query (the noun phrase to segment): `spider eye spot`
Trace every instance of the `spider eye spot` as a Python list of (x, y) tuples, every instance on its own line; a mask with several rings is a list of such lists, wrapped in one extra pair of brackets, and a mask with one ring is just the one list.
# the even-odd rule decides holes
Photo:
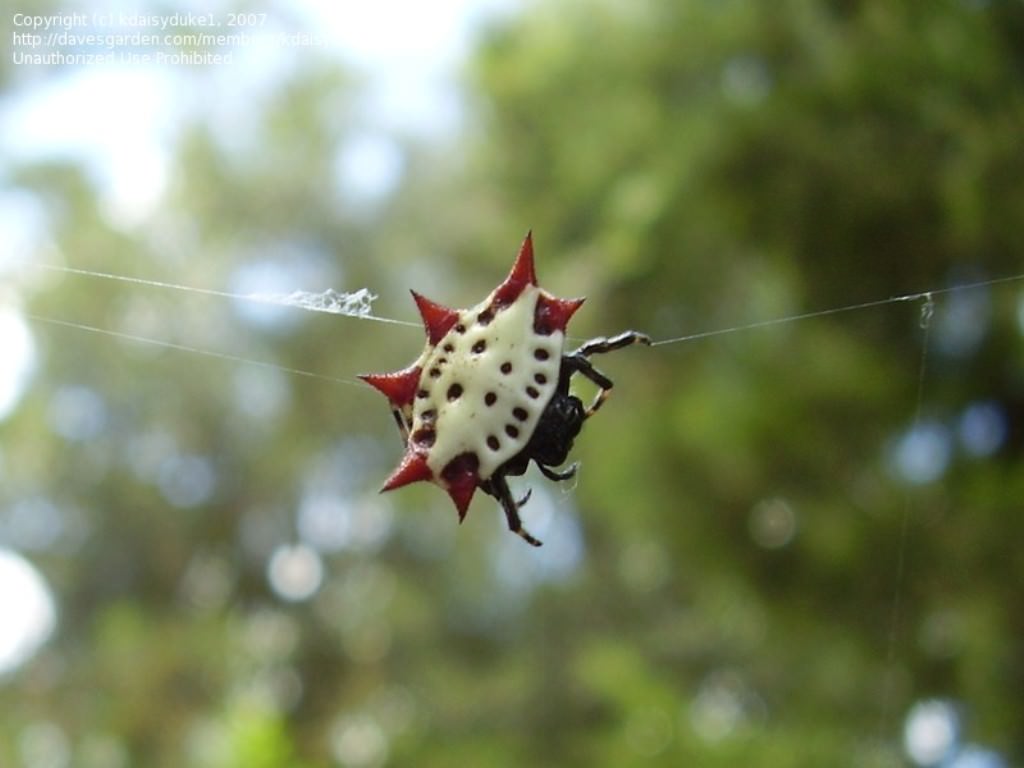
[(493, 392), (487, 392), (484, 399), (485, 405), (489, 406), (493, 406), (497, 399), (497, 395)]
[(429, 427), (423, 427), (415, 432), (412, 437), (413, 441), (418, 445), (428, 448), (433, 445), (436, 439), (436, 433), (434, 429)]
[(538, 385), (543, 385), (547, 383), (547, 378), (545, 374), (541, 373), (536, 373), (534, 376), (534, 380)]
[(450, 353), (454, 352), (455, 346), (450, 342), (446, 342), (442, 348), (445, 352)]
[(512, 372), (512, 362), (504, 362), (500, 368), (501, 373), (507, 375)]
[(493, 435), (489, 435), (486, 440), (487, 445), (492, 451), (496, 451), (500, 449), (500, 442), (498, 438)]
[(525, 408), (519, 407), (515, 407), (512, 412), (514, 417), (520, 421), (526, 421), (528, 418), (528, 413)]
[(463, 392), (463, 387), (457, 383), (453, 383), (448, 389), (446, 395), (449, 402), (454, 401), (460, 398)]
[(420, 399), (426, 399), (429, 395), (429, 391), (425, 389), (419, 389), (416, 394), (416, 397)]
[(476, 354), (480, 354), (484, 352), (486, 348), (486, 341), (482, 340), (478, 340), (472, 347), (472, 352)]
[(454, 326), (454, 330), (459, 334), (464, 334), (466, 331), (466, 327), (464, 324), (460, 323)]
[(525, 390), (527, 395), (532, 399), (537, 399), (540, 394), (538, 390), (532, 386), (528, 386)]
[(506, 434), (511, 438), (516, 439), (519, 435), (519, 429), (513, 425), (505, 425), (504, 429)]
[(477, 321), (480, 325), (485, 326), (489, 324), (494, 318), (494, 314), (493, 309), (489, 308), (481, 312), (477, 317)]
[(422, 412), (420, 416), (421, 420), (426, 423), (431, 423), (436, 421), (437, 413), (436, 409), (429, 409)]
[(534, 352), (534, 356), (536, 360), (543, 361), (549, 359), (550, 355), (547, 350), (538, 348)]
[(432, 378), (439, 378), (441, 374), (440, 368), (434, 367), (428, 371), (428, 375)]
[(467, 451), (457, 456), (449, 462), (444, 468), (441, 473), (442, 478), (449, 482), (458, 477), (468, 472), (476, 472), (480, 465), (479, 457), (475, 452)]

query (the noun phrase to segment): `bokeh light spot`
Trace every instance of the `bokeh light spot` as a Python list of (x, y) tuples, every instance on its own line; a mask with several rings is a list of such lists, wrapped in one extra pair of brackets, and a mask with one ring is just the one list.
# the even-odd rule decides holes
[(279, 417), (289, 403), (291, 393), (289, 381), (282, 372), (268, 367), (240, 366), (233, 375), (233, 382), (235, 395), (234, 404), (242, 415), (257, 423), (266, 424)]
[(964, 410), (959, 423), (959, 438), (964, 449), (970, 456), (985, 457), (992, 455), (1003, 445), (1008, 433), (1007, 416), (1000, 404), (992, 401), (973, 402)]
[(389, 749), (387, 735), (375, 718), (364, 714), (353, 714), (339, 718), (332, 729), (331, 744), (333, 755), (340, 764), (349, 768), (374, 768), (385, 763)]
[(786, 500), (779, 498), (773, 498), (760, 501), (751, 511), (749, 522), (749, 528), (751, 536), (756, 544), (766, 549), (778, 549), (787, 545), (792, 539), (796, 531), (796, 515), (792, 507)]
[(493, 568), (499, 585), (510, 593), (524, 596), (540, 584), (565, 581), (577, 572), (585, 554), (585, 544), (579, 519), (570, 503), (559, 504), (555, 497), (543, 484), (542, 480), (533, 486), (529, 505), (523, 507), (521, 514), (523, 526), (545, 544), (542, 548), (523, 547), (521, 538), (508, 535), (507, 528), (494, 527), (492, 544), (494, 551)]
[(54, 545), (65, 529), (64, 514), (53, 501), (43, 496), (31, 496), (15, 501), (0, 517), (0, 535), (6, 541), (21, 550), (41, 551), (48, 549)]
[(762, 58), (750, 55), (734, 56), (726, 62), (721, 74), (721, 86), (724, 96), (738, 106), (752, 107), (758, 105), (769, 95), (772, 87), (772, 77)]
[(0, 307), (0, 421), (9, 415), (20, 400), (35, 364), (35, 348), (28, 326), (20, 314), (6, 307)]
[(939, 351), (949, 357), (962, 358), (972, 353), (984, 338), (989, 328), (991, 317), (991, 299), (986, 291), (963, 291), (949, 295), (939, 311), (936, 332), (936, 343)]
[(707, 743), (718, 743), (734, 735), (734, 731), (747, 720), (746, 703), (748, 696), (746, 687), (737, 675), (726, 671), (716, 671), (708, 675), (701, 685), (689, 709), (689, 723), (694, 732)]
[(184, 573), (180, 586), (182, 598), (194, 609), (200, 612), (210, 612), (220, 609), (227, 601), (234, 586), (235, 576), (230, 565), (224, 558), (202, 554), (195, 554)]
[(343, 493), (333, 493), (325, 490), (308, 492), (301, 500), (297, 513), (297, 526), (302, 540), (322, 552), (336, 552), (346, 549), (362, 551), (372, 551), (380, 547), (390, 535), (393, 523), (393, 516), (389, 507), (374, 497), (353, 499)]
[(928, 484), (940, 478), (946, 470), (951, 456), (951, 438), (948, 430), (941, 424), (931, 421), (926, 421), (911, 427), (896, 443), (892, 457), (892, 463), (897, 475), (906, 482), (916, 485)]
[(18, 746), (22, 764), (34, 768), (65, 768), (71, 765), (71, 747), (66, 733), (60, 726), (52, 722), (41, 721), (32, 723), (24, 728), (19, 735)]
[(298, 602), (306, 600), (315, 594), (322, 584), (323, 576), (323, 565), (320, 557), (315, 550), (303, 544), (280, 546), (274, 551), (269, 560), (267, 574), (270, 585), (276, 594), (287, 601)]
[(909, 758), (919, 766), (931, 766), (940, 764), (950, 756), (957, 743), (960, 725), (958, 712), (952, 702), (941, 700), (927, 700), (919, 702), (912, 707), (906, 718), (904, 729), (904, 748)]
[(29, 659), (50, 636), (56, 626), (56, 609), (50, 589), (35, 567), (20, 555), (10, 550), (0, 549), (0, 595), (4, 595), (3, 610), (0, 614), (0, 675), (13, 670)]
[(335, 172), (338, 185), (342, 192), (369, 203), (383, 199), (395, 189), (401, 179), (405, 163), (402, 153), (397, 143), (386, 135), (378, 133), (363, 133), (353, 137), (343, 144), (338, 153), (335, 165)]
[(99, 394), (92, 389), (84, 386), (73, 385), (59, 388), (54, 394), (49, 404), (48, 418), (51, 429), (66, 440), (74, 442), (87, 442), (97, 437), (103, 430), (107, 421), (107, 410), (105, 402)]
[(975, 745), (965, 745), (948, 764), (948, 768), (1007, 768), (1007, 763), (1002, 756), (991, 750)]
[(198, 506), (209, 500), (215, 489), (217, 479), (212, 463), (205, 457), (195, 455), (171, 456), (161, 464), (157, 478), (157, 485), (165, 500), (173, 506), (181, 508), (190, 508)]
[(4, 272), (19, 265), (15, 262), (29, 260), (44, 241), (47, 224), (45, 208), (37, 196), (17, 189), (8, 188), (0, 192), (0, 272)]
[(94, 733), (86, 736), (77, 752), (76, 766), (83, 768), (127, 768), (130, 764), (127, 749), (118, 738), (111, 734), (101, 733)]

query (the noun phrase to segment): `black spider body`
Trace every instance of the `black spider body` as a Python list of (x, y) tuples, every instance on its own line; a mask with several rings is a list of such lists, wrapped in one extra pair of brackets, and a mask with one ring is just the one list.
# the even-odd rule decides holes
[[(547, 405), (535, 430), (525, 449), (502, 468), (507, 475), (521, 475), (532, 458), (542, 469), (561, 465), (566, 461), (576, 438), (581, 431), (586, 414), (582, 401), (577, 397), (564, 391), (560, 387)], [(514, 471), (521, 464), (523, 471)]]

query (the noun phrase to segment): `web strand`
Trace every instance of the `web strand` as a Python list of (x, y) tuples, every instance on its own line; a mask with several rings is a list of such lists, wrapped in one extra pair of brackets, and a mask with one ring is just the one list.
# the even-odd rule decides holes
[(84, 331), (133, 342), (184, 352), (196, 354), (232, 362), (269, 368), (291, 374), (345, 385), (362, 386), (358, 381), (338, 378), (268, 362), (190, 346), (112, 330), (75, 322), (26, 313), (25, 317), (31, 321)]
[[(19, 262), (31, 267), (77, 275), (230, 299), (265, 304), (293, 307), (307, 311), (324, 311), (378, 322), (419, 328), (421, 323), (374, 315), (364, 312), (327, 309), (308, 299), (313, 294), (304, 294), (297, 300), (291, 295), (257, 294), (242, 294), (214, 289), (188, 286), (167, 282), (52, 264)], [(964, 284), (928, 290), (892, 297), (763, 320), (663, 339), (655, 340), (651, 346), (656, 347), (704, 339), (744, 331), (765, 328), (817, 318), (884, 306), (889, 304), (922, 300), (928, 300), (932, 297), (954, 292), (977, 289), (1024, 280), (1024, 273)]]
[[(922, 314), (922, 327), (926, 328), (934, 307), (933, 296), (1020, 281), (1024, 281), (1024, 273), (976, 282), (832, 308), (796, 314), (654, 341), (654, 347), (699, 340), (744, 331), (765, 328), (897, 303), (926, 300)], [(307, 311), (325, 311), (357, 318), (398, 325), (420, 327), (419, 323), (346, 310), (326, 309), (308, 297), (326, 296), (336, 292), (329, 291), (322, 294), (302, 294), (297, 301), (293, 295), (241, 294), (213, 289), (188, 286), (167, 282), (58, 265), (29, 263), (28, 266), (83, 276), (229, 299), (295, 307)], [(359, 382), (325, 375), (234, 355), (102, 328), (81, 323), (33, 314), (25, 314), (26, 319), (36, 322), (65, 327), (121, 339), (238, 363), (268, 367), (292, 374), (342, 384), (359, 386)]]
[(691, 341), (743, 331), (769, 327), (794, 322), (883, 306), (895, 303), (924, 300), (928, 302), (927, 306), (933, 306), (932, 296), (975, 289), (1024, 280), (1024, 273), (994, 279), (930, 290), (839, 307), (801, 313), (783, 317), (765, 320), (671, 338), (653, 341), (652, 347)]
[[(881, 735), (889, 732), (897, 674), (897, 646), (903, 622), (903, 607), (909, 545), (909, 531), (913, 508), (911, 493), (909, 489), (904, 493), (897, 544), (894, 584), (886, 646), (885, 666), (883, 681), (879, 728)], [(921, 295), (924, 301), (921, 308), (919, 324), (922, 330), (917, 382), (911, 429), (915, 429), (921, 424), (928, 359), (931, 323), (934, 312), (934, 302), (931, 292)]]
[[(419, 327), (419, 323), (378, 316), (370, 314), (368, 302), (364, 304), (366, 311), (354, 309), (348, 310), (339, 307), (338, 303), (334, 301), (333, 308), (330, 302), (317, 304), (311, 297), (332, 295), (344, 296), (333, 291), (329, 291), (322, 294), (311, 294), (300, 292), (284, 295), (251, 293), (241, 294), (214, 289), (189, 286), (143, 278), (121, 275), (52, 264), (20, 262), (34, 268), (76, 275), (110, 280), (132, 284), (242, 301), (280, 306), (288, 306), (310, 311), (324, 312), (392, 324)], [(368, 292), (361, 292), (368, 296)]]

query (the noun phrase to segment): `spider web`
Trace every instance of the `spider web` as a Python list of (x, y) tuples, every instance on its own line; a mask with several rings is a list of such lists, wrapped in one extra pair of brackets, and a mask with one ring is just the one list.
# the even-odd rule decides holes
[[(949, 287), (936, 288), (859, 303), (810, 311), (654, 340), (654, 347), (689, 343), (737, 333), (749, 332), (846, 313), (871, 310), (898, 303), (919, 303), (920, 353), (917, 362), (917, 384), (910, 423), (910, 432), (920, 427), (926, 390), (929, 341), (937, 297), (1024, 281), (1023, 273)], [(376, 297), (367, 287), (348, 292), (330, 288), (320, 292), (298, 290), (283, 294), (267, 293), (236, 294), (224, 291), (54, 265), (30, 264), (37, 268), (59, 271), (78, 276), (118, 281), (151, 287), (263, 304), (272, 304), (304, 311), (334, 314), (356, 320), (368, 320), (419, 328), (421, 324), (415, 321), (374, 315), (371, 307)], [(893, 731), (897, 714), (892, 711), (899, 668), (898, 647), (903, 631), (908, 556), (911, 546), (909, 531), (917, 510), (909, 487), (904, 494), (900, 515), (898, 540), (886, 563), (893, 573), (889, 625), (884, 628), (886, 672), (879, 713), (878, 740)], [(29, 321), (87, 332), (219, 359), (238, 364), (272, 368), (288, 374), (313, 378), (337, 384), (360, 385), (354, 379), (340, 378), (229, 353), (117, 331), (68, 319), (28, 314)], [(921, 702), (911, 715), (934, 729), (955, 722), (956, 711), (939, 711), (942, 702)], [(511, 547), (521, 543), (508, 536), (500, 551), (495, 567), (522, 580), (518, 551), (513, 555)], [(538, 559), (540, 573), (551, 566)], [(573, 488), (561, 490), (571, 496)], [(563, 541), (571, 541), (574, 537), (564, 536)]]

